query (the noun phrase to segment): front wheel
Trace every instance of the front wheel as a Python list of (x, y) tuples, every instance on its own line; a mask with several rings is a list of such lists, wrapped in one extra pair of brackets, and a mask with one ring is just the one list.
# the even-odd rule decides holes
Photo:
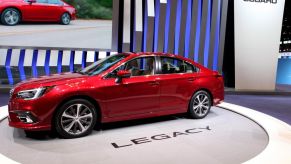
[(206, 117), (210, 110), (212, 103), (211, 96), (205, 91), (201, 90), (201, 91), (196, 92), (191, 99), (189, 107), (189, 114), (192, 118), (199, 119)]
[(8, 8), (4, 10), (1, 15), (1, 22), (5, 25), (12, 26), (17, 25), (20, 21), (21, 16), (20, 15), (19, 11), (13, 8)]
[(97, 121), (97, 115), (96, 110), (94, 105), (88, 101), (83, 99), (77, 99), (66, 102), (60, 109), (59, 108), (55, 116), (55, 128), (59, 135), (65, 138), (76, 138), (85, 136), (91, 133)]
[(71, 18), (70, 14), (68, 13), (64, 13), (61, 17), (61, 24), (66, 25), (70, 24)]

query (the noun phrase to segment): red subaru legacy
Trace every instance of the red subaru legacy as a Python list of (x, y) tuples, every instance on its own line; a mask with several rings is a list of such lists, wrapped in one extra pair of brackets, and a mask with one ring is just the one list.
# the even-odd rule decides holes
[(76, 12), (75, 8), (64, 2), (60, 0), (0, 0), (0, 8), (1, 22), (6, 25), (10, 25), (10, 26), (18, 24), (21, 21), (47, 22), (59, 22), (62, 24), (67, 25), (71, 22), (69, 21), (76, 19)]
[(89, 134), (98, 121), (100, 123), (144, 118), (181, 113), (187, 113), (193, 118), (200, 119), (205, 117), (209, 112), (211, 106), (216, 105), (224, 99), (224, 88), (223, 79), (221, 75), (198, 64), (189, 59), (174, 55), (161, 53), (120, 53), (98, 61), (80, 71), (73, 73), (67, 73), (37, 78), (22, 82), (15, 86), (11, 91), (9, 105), (9, 125), (13, 127), (25, 129), (27, 131), (49, 130), (54, 129), (64, 138), (72, 138), (81, 137)]

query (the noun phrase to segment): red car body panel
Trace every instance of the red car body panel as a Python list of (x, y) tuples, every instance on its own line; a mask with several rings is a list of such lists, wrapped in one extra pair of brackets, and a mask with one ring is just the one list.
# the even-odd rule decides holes
[(21, 20), (23, 21), (44, 22), (56, 22), (60, 21), (61, 16), (66, 12), (70, 14), (71, 18), (71, 20), (75, 20), (76, 18), (76, 11), (74, 7), (62, 1), (63, 5), (58, 4), (38, 3), (29, 3), (24, 0), (0, 0), (0, 15), (5, 9), (10, 8), (14, 8), (19, 10), (21, 14)]
[[(213, 106), (224, 100), (224, 91), (223, 78), (216, 73), (196, 63), (189, 59), (179, 56), (160, 53), (144, 53), (136, 54), (132, 53), (127, 57), (99, 75), (91, 76), (74, 73), (66, 73), (55, 75), (41, 77), (22, 82), (15, 86), (12, 96), (9, 101), (9, 125), (13, 127), (29, 130), (49, 130), (52, 126), (52, 120), (55, 112), (61, 104), (74, 97), (90, 99), (100, 107), (101, 122), (109, 122), (126, 120), (144, 118), (187, 112), (190, 99), (195, 92), (199, 90), (205, 90), (209, 92), (213, 100)], [(157, 74), (149, 76), (137, 76), (123, 79), (121, 83), (116, 83), (114, 78), (105, 78), (106, 75), (125, 62), (137, 57), (146, 55), (174, 57), (188, 62), (200, 69), (200, 71), (196, 73)], [(16, 95), (19, 91), (41, 87), (43, 86), (55, 86), (52, 90), (37, 99), (31, 100), (25, 100), (17, 98)], [(19, 110), (24, 111), (30, 111), (36, 117), (38, 121), (32, 124), (22, 123), (16, 116), (14, 112)]]

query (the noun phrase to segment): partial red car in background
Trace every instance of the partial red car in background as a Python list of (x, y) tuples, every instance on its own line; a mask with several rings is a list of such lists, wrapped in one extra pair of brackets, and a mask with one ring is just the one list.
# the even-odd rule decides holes
[(9, 125), (13, 127), (20, 128), (30, 131), (55, 129), (63, 138), (73, 138), (85, 136), (90, 133), (97, 122), (110, 122), (159, 116), (180, 113), (187, 113), (193, 118), (200, 119), (206, 117), (210, 110), (211, 106), (219, 104), (224, 98), (224, 87), (223, 78), (218, 72), (210, 70), (196, 63), (189, 59), (174, 55), (161, 53), (120, 53), (98, 61), (78, 72), (74, 73), (66, 73), (33, 79), (19, 83), (10, 91), (9, 110)]
[(70, 21), (76, 19), (76, 11), (74, 7), (60, 0), (0, 0), (0, 10), (1, 20), (2, 24), (11, 26), (16, 25), (21, 21), (42, 22), (59, 22), (62, 24), (66, 25), (70, 24)]

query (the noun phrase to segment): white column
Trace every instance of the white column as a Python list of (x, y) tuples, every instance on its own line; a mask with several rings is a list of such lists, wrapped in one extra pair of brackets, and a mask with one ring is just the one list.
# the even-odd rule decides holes
[(251, 90), (270, 91), (275, 89), (276, 74), (279, 51), (279, 47), (285, 0), (275, 0), (271, 2), (277, 2), (272, 4), (269, 0), (267, 3), (261, 2), (253, 2), (242, 0), (234, 0), (235, 23), (235, 82), (235, 88), (238, 90)]

